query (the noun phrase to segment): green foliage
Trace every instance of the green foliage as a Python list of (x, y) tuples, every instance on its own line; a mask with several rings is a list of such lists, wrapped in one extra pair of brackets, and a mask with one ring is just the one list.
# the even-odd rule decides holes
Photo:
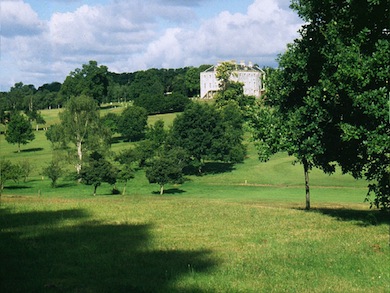
[(119, 117), (117, 114), (113, 113), (108, 113), (102, 117), (101, 118), (102, 125), (106, 128), (110, 130), (112, 134), (117, 133), (118, 131), (118, 123)]
[(149, 166), (146, 170), (146, 176), (150, 184), (151, 183), (155, 183), (159, 184), (160, 188), (160, 194), (162, 195), (164, 192), (164, 186), (168, 183), (182, 183), (184, 179), (183, 176), (183, 169), (187, 162), (187, 154), (184, 149), (178, 148), (173, 148), (163, 152), (158, 156), (152, 159)]
[(212, 66), (210, 65), (202, 65), (199, 67), (189, 67), (185, 75), (185, 79), (184, 83), (182, 81), (181, 84), (186, 84), (185, 85), (186, 89), (189, 97), (194, 97), (199, 96), (200, 92), (200, 73), (204, 71), (208, 68)]
[(146, 132), (146, 139), (150, 140), (153, 144), (154, 148), (156, 149), (163, 145), (165, 143), (168, 133), (165, 129), (164, 125), (164, 121), (160, 119), (160, 120), (155, 121), (154, 125), (149, 126)]
[(77, 68), (68, 75), (62, 85), (60, 93), (64, 101), (65, 101), (74, 96), (81, 96), (83, 95), (91, 97), (100, 105), (105, 99), (108, 93), (109, 78), (108, 77), (108, 68), (102, 65), (98, 67), (98, 63), (95, 61), (89, 61), (89, 64), (83, 64), (81, 69)]
[(236, 108), (231, 111), (235, 106), (232, 105), (221, 111), (217, 109), (214, 105), (195, 103), (189, 105), (184, 112), (176, 117), (173, 124), (167, 144), (178, 146), (185, 149), (190, 155), (192, 159), (192, 164), (201, 170), (204, 160), (208, 159), (215, 160), (220, 160), (226, 162), (233, 162), (242, 161), (244, 156), (242, 141), (242, 119), (239, 112)]
[[(279, 68), (269, 76), (267, 97), (265, 103), (270, 109), (263, 108), (259, 115), (255, 116), (256, 124), (273, 130), (267, 133), (260, 129), (257, 138), (262, 146), (260, 150), (268, 155), (279, 150), (284, 150), (293, 155), (309, 169), (316, 166), (327, 172), (334, 172), (334, 161), (340, 164), (344, 172), (350, 172), (356, 177), (366, 176), (367, 180), (373, 180), (372, 191), (376, 191), (377, 200), (373, 204), (388, 209), (389, 174), (386, 170), (389, 163), (389, 124), (386, 104), (389, 91), (388, 78), (390, 71), (388, 27), (389, 15), (387, 1), (346, 2), (332, 1), (325, 2), (303, 1), (294, 1), (292, 6), (307, 23), (301, 31), (301, 37), (288, 46), (288, 51), (279, 58)], [(263, 143), (272, 145), (265, 148)], [(280, 133), (280, 139), (274, 137)], [(271, 112), (275, 117), (270, 119)]]
[(53, 150), (54, 149), (66, 148), (67, 144), (65, 134), (65, 132), (62, 125), (60, 124), (54, 124), (49, 127), (45, 133), (46, 138), (52, 143)]
[(85, 96), (71, 97), (66, 105), (65, 110), (59, 114), (61, 122), (61, 127), (66, 141), (72, 142), (76, 147), (76, 157), (77, 155), (76, 169), (79, 174), (83, 161), (83, 156), (86, 151), (97, 151), (104, 152), (109, 148), (111, 136), (111, 131), (107, 128), (102, 126), (99, 114), (99, 109), (94, 99)]
[(136, 106), (129, 106), (124, 110), (119, 118), (118, 123), (118, 131), (126, 141), (136, 141), (141, 139), (144, 137), (146, 129), (148, 116), (147, 112), (144, 108)]
[(219, 86), (222, 91), (225, 91), (228, 87), (231, 82), (230, 79), (232, 75), (235, 68), (235, 64), (232, 62), (229, 61), (225, 62), (219, 63), (216, 69), (216, 77), (219, 81)]
[(94, 188), (93, 195), (95, 196), (98, 185), (99, 187), (104, 181), (112, 185), (117, 181), (118, 171), (115, 167), (100, 154), (97, 152), (92, 152), (89, 157), (87, 165), (83, 166), (80, 173), (80, 177), (82, 182), (87, 185), (92, 185)]
[(52, 159), (52, 160), (44, 169), (43, 167), (42, 174), (44, 175), (51, 179), (51, 187), (55, 188), (56, 186), (57, 181), (64, 173), (64, 171), (59, 161), (59, 160)]
[(9, 143), (18, 145), (18, 152), (20, 152), (20, 144), (26, 144), (31, 141), (34, 140), (35, 136), (33, 132), (31, 124), (25, 116), (17, 112), (12, 114), (11, 120), (8, 124), (7, 131), (5, 135), (5, 138)]
[(8, 180), (12, 180), (16, 181), (19, 179), (20, 175), (20, 169), (18, 165), (17, 164), (13, 164), (10, 160), (5, 159), (1, 158), (3, 159), (0, 159), (0, 197), (2, 194), (2, 192), (4, 188), (5, 184)]

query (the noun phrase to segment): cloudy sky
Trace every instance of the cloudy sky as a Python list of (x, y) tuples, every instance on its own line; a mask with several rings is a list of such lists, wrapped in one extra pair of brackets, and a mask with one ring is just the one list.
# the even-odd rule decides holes
[(130, 72), (152, 68), (175, 68), (187, 66), (198, 66), (202, 64), (213, 64), (220, 60), (252, 61), (262, 66), (276, 66), (275, 57), (285, 50), (287, 44), (295, 39), (302, 22), (289, 7), (290, 0), (104, 0), (0, 0), (0, 91), (8, 91), (17, 81), (37, 86), (55, 81), (63, 82), (70, 71), (79, 68), (90, 60), (95, 60), (101, 65), (106, 65), (112, 72)]

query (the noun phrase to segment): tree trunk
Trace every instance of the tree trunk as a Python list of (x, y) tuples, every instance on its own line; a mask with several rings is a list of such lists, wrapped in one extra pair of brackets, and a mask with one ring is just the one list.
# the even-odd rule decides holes
[(310, 210), (310, 196), (309, 179), (309, 165), (307, 160), (305, 159), (303, 159), (304, 173), (305, 179), (305, 183), (306, 201), (306, 210)]
[(82, 163), (82, 145), (81, 141), (78, 141), (77, 144), (77, 152), (79, 161), (76, 165), (76, 168), (77, 174), (80, 174)]
[(18, 152), (19, 154), (21, 150), (20, 149), (20, 143), (18, 143)]
[(164, 191), (164, 185), (160, 185), (160, 195), (163, 195)]
[(127, 181), (126, 179), (122, 193), (122, 195), (125, 195), (126, 189)]

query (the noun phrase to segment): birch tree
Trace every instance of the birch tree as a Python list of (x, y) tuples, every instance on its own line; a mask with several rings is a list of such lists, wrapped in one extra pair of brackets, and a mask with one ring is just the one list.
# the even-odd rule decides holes
[(102, 131), (99, 127), (100, 123), (98, 105), (93, 99), (86, 96), (71, 97), (66, 105), (65, 110), (60, 113), (60, 117), (61, 123), (66, 139), (76, 146), (77, 160), (75, 165), (77, 173), (80, 174), (81, 168), (82, 168), (83, 158), (87, 141), (91, 139)]

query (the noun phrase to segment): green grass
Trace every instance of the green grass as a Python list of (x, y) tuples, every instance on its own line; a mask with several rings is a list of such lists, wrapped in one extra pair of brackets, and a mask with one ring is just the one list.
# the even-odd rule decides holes
[(2, 199), (0, 211), (0, 225), (1, 229), (0, 254), (2, 260), (0, 290), (5, 292), (249, 292), (385, 292), (389, 290), (390, 276), (388, 266), (390, 259), (388, 227), (384, 218), (372, 211), (351, 209), (319, 208), (309, 212), (286, 206), (282, 207), (260, 201), (228, 201), (222, 198), (193, 198), (189, 196), (158, 196), (135, 195), (123, 197), (81, 197), (76, 199), (7, 196)]
[[(63, 178), (58, 181), (59, 188), (51, 189), (49, 180), (40, 176), (40, 169), (51, 158), (52, 150), (42, 131), (38, 131), (36, 140), (23, 147), (20, 154), (16, 153), (16, 147), (5, 142), (4, 136), (0, 136), (0, 156), (16, 161), (28, 160), (35, 168), (26, 183), (9, 182), (0, 201), (0, 292), (390, 292), (390, 244), (389, 215), (370, 209), (364, 201), (367, 182), (337, 172), (329, 177), (318, 170), (311, 171), (312, 211), (304, 211), (304, 190), (302, 165), (291, 165), (293, 159), (279, 153), (266, 163), (260, 163), (252, 145), (245, 163), (232, 166), (225, 164), (207, 164), (204, 177), (191, 175), (183, 185), (168, 185), (164, 196), (158, 195), (158, 185), (149, 185), (142, 171), (137, 172), (136, 177), (128, 183), (126, 195), (111, 195), (111, 186), (105, 184), (98, 188), (98, 196), (92, 197), (92, 188)], [(167, 125), (173, 121), (174, 113), (166, 116), (152, 116), (149, 122), (164, 118)], [(116, 151), (129, 145), (121, 142), (112, 146)]]

